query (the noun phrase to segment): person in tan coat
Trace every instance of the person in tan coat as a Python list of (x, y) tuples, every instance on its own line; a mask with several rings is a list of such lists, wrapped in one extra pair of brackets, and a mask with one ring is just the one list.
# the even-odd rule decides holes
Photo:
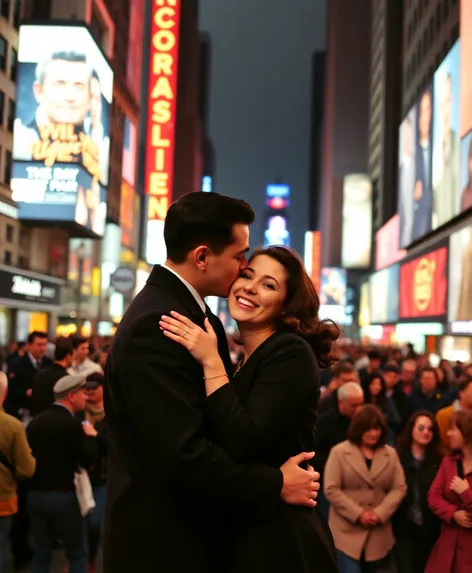
[(24, 426), (18, 419), (5, 413), (3, 409), (3, 404), (7, 396), (8, 384), (7, 376), (0, 371), (0, 573), (3, 569), (4, 559), (13, 517), (18, 511), (17, 484), (18, 480), (30, 478), (34, 474), (36, 463), (28, 443)]
[(329, 525), (334, 538), (341, 573), (376, 573), (381, 568), (388, 567), (391, 558), (390, 554), (395, 543), (390, 520), (406, 493), (406, 484), (403, 470), (395, 450), (386, 444), (388, 433), (387, 425), (383, 415), (374, 405), (366, 405), (357, 412), (348, 431), (348, 439), (333, 448), (328, 459), (325, 470), (324, 492), (330, 504)]

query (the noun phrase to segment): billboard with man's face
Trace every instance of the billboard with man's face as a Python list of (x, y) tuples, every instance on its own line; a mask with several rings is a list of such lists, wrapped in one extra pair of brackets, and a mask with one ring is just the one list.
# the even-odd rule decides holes
[(113, 87), (113, 73), (109, 64), (87, 29), (83, 26), (37, 25), (23, 25), (20, 30), (19, 44), (16, 118), (14, 128), (13, 163), (11, 186), (14, 200), (20, 205), (19, 218), (29, 220), (43, 220), (76, 224), (96, 235), (103, 236), (106, 216), (106, 190), (108, 183), (110, 140), (109, 124)]

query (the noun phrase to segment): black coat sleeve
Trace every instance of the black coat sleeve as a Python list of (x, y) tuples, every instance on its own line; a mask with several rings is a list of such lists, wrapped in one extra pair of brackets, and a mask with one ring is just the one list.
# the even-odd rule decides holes
[(257, 371), (256, 379), (251, 381), (252, 390), (244, 407), (240, 402), (231, 384), (226, 384), (206, 399), (206, 410), (211, 419), (217, 436), (217, 440), (234, 459), (239, 461), (253, 459), (267, 448), (277, 443), (288, 429), (292, 426), (310, 398), (319, 388), (317, 377), (318, 367), (314, 353), (299, 336), (289, 334), (279, 337), (270, 347), (270, 352), (266, 352)]
[[(123, 346), (117, 349), (117, 357), (113, 355), (107, 366), (112, 368), (112, 381), (118, 371), (119, 389), (128, 416), (135, 427), (135, 441), (145, 457), (143, 461), (147, 479), (170, 482), (184, 496), (193, 495), (210, 510), (223, 510), (235, 514), (244, 511), (257, 515), (270, 511), (278, 505), (283, 483), (283, 476), (279, 469), (261, 465), (245, 466), (237, 465), (224, 450), (206, 438), (203, 402), (205, 398), (202, 369), (193, 359), (186, 349), (164, 336), (159, 328), (159, 313), (154, 313), (139, 319)], [(112, 403), (117, 401), (113, 394), (116, 390), (112, 387), (109, 391)], [(111, 418), (107, 415), (111, 437), (113, 441)]]

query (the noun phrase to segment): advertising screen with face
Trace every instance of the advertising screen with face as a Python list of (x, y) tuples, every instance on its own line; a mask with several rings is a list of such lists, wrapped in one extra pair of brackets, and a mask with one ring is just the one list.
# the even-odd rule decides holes
[(100, 237), (104, 233), (110, 150), (109, 124), (113, 87), (113, 73), (109, 64), (87, 29), (81, 26), (23, 25), (20, 30), (16, 117), (14, 127), (13, 164), (11, 185), (14, 199), (19, 205), (21, 219), (75, 223)]
[(399, 233), (399, 244), (400, 248), (404, 248), (412, 243), (413, 229), (414, 206), (415, 168), (416, 146), (415, 146), (417, 127), (417, 110), (415, 105), (410, 111), (403, 121), (400, 127), (399, 138), (398, 195)]
[(431, 84), (422, 93), (417, 103), (404, 120), (400, 128), (399, 178), (398, 211), (400, 218), (400, 247), (404, 248), (421, 238), (432, 230), (433, 216), (433, 187), (432, 176), (433, 154), (433, 85)]
[(321, 305), (341, 306), (345, 308), (346, 304), (347, 278), (347, 273), (345, 269), (339, 268), (323, 268), (321, 271), (321, 279), (320, 292), (319, 296)]
[(401, 265), (400, 274), (400, 298), (399, 315), (400, 319), (443, 318), (446, 314), (447, 276), (448, 248), (445, 246), (425, 254)]
[(460, 97), (460, 45), (459, 40), (453, 47), (434, 75), (434, 119), (433, 168), (433, 228), (436, 228), (448, 222), (459, 213), (459, 172), (460, 150), (459, 127)]

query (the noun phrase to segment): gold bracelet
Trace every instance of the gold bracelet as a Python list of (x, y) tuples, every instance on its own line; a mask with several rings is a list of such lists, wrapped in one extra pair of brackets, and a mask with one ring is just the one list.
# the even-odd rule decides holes
[(220, 378), (224, 377), (229, 379), (229, 377), (226, 373), (224, 374), (223, 374), (215, 376), (208, 378), (204, 377), (204, 381), (209, 381)]

